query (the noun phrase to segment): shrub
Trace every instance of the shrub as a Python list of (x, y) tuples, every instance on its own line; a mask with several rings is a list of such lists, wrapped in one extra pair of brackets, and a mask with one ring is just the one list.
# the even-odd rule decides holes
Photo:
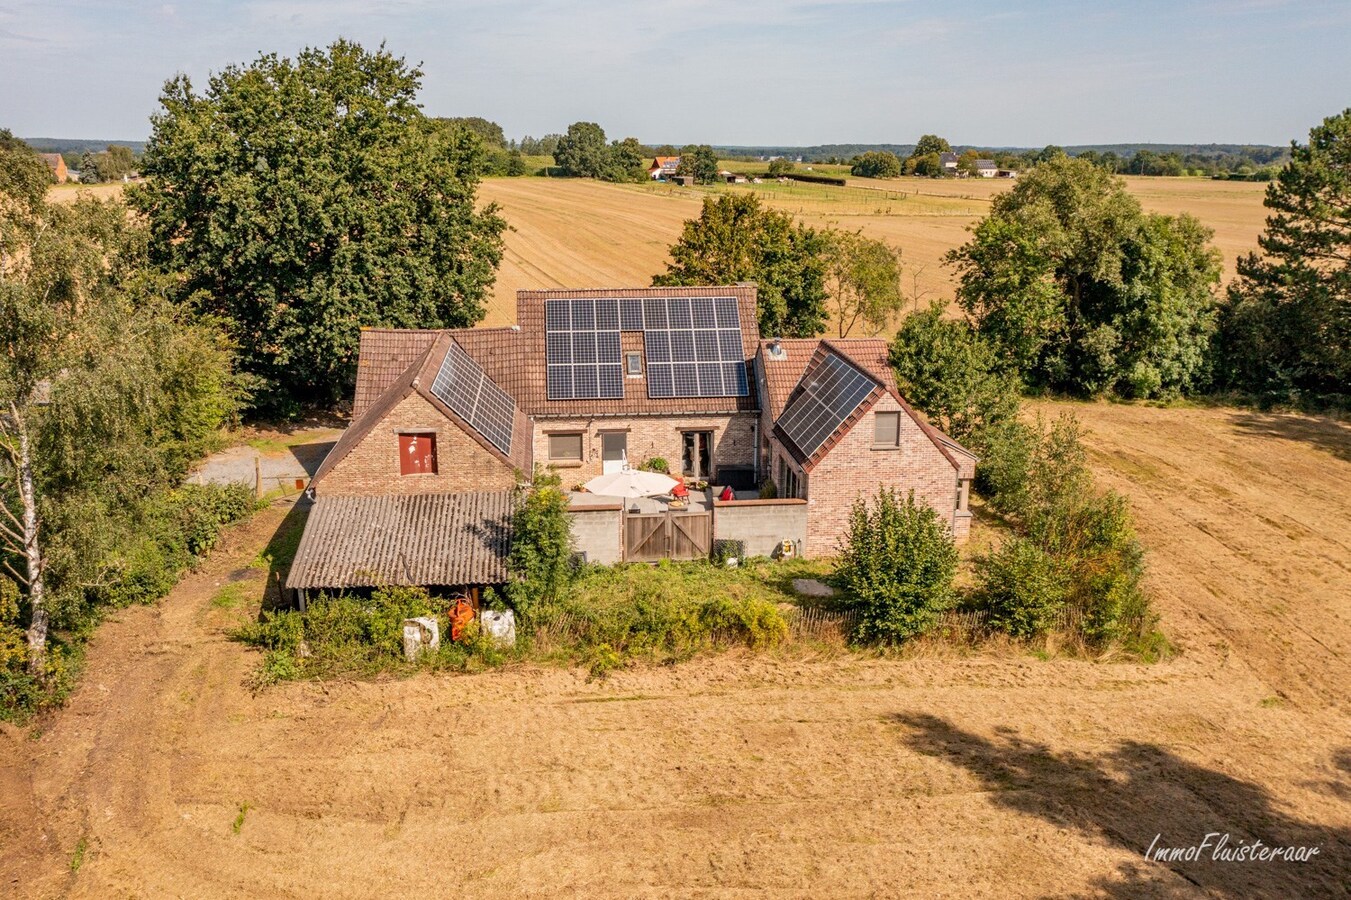
[(1038, 446), (1037, 434), (1025, 424), (1017, 420), (1006, 422), (984, 429), (972, 448), (981, 454), (976, 471), (975, 485), (978, 491), (988, 499), (992, 508), (1001, 513), (1008, 514), (1027, 509), (1029, 492), (1028, 480), (1033, 456)]
[(990, 625), (1018, 637), (1030, 637), (1044, 633), (1052, 628), (1065, 607), (1069, 588), (1069, 575), (1062, 561), (1042, 550), (1036, 543), (1021, 537), (1014, 537), (995, 552), (982, 560), (978, 593), (980, 605), (988, 611)]
[(871, 506), (861, 498), (851, 512), (849, 527), (841, 546), (836, 575), (861, 613), (855, 639), (861, 641), (900, 641), (925, 632), (935, 623), (940, 612), (951, 605), (957, 554), (951, 535), (930, 506), (916, 503), (912, 493), (902, 502), (891, 489), (882, 489)]
[(665, 458), (659, 457), (653, 457), (648, 459), (641, 464), (640, 469), (646, 471), (669, 474), (669, 463)]
[(267, 650), (259, 678), (266, 683), (306, 676), (374, 672), (402, 664), (402, 627), (405, 619), (439, 614), (439, 604), (422, 588), (388, 587), (375, 590), (368, 599), (349, 594), (319, 595), (304, 610), (265, 611), (260, 621), (242, 627), (235, 634), (236, 639)]
[(555, 603), (565, 595), (574, 573), (572, 559), (574, 547), (568, 510), (568, 497), (555, 485), (538, 478), (513, 516), (513, 531), (507, 565), (515, 580), (506, 586), (506, 594), (517, 615), (527, 623), (537, 606)]
[(1131, 645), (1146, 638), (1156, 622), (1143, 586), (1143, 549), (1135, 536), (1126, 499), (1112, 492), (1098, 494), (1093, 486), (1077, 421), (1064, 415), (1048, 428), (1039, 420), (1035, 428), (1012, 422), (986, 431), (980, 486), (990, 491), (991, 507), (1014, 518), (1020, 537), (999, 552), (977, 561), (984, 602), (991, 611), (991, 623), (1018, 636), (1029, 636), (1049, 628), (1053, 608), (1058, 604), (1079, 610), (1082, 636), (1096, 646), (1115, 642)]
[(564, 640), (566, 653), (589, 664), (615, 653), (620, 660), (633, 656), (684, 657), (698, 651), (733, 642), (757, 648), (775, 646), (787, 636), (788, 624), (760, 580), (743, 570), (721, 570), (705, 563), (658, 564), (654, 566), (624, 565), (609, 568), (593, 567), (584, 572), (566, 601), (539, 610), (536, 626)]
[(252, 488), (242, 483), (227, 484), (183, 485), (171, 495), (170, 501), (176, 510), (188, 553), (200, 555), (214, 548), (223, 526), (243, 520), (259, 506)]
[(1097, 643), (1129, 642), (1153, 628), (1155, 619), (1142, 583), (1145, 569), (1142, 548), (1132, 526), (1127, 501), (1113, 491), (1102, 495), (1087, 497), (1064, 513), (1053, 535), (1046, 536), (1064, 557), (1073, 561), (1070, 603), (1082, 611), (1084, 636)]

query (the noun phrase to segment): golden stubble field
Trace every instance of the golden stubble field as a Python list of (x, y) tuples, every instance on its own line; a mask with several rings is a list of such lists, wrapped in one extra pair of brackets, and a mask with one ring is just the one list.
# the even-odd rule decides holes
[[(1010, 181), (990, 179), (943, 180), (911, 178), (884, 180), (850, 178), (845, 188), (773, 183), (684, 189), (668, 185), (617, 185), (588, 180), (531, 178), (487, 178), (481, 186), (480, 199), (498, 204), (510, 228), (505, 237), (505, 251), (484, 324), (499, 325), (515, 322), (515, 293), (521, 289), (643, 286), (666, 267), (669, 247), (678, 237), (685, 220), (697, 217), (704, 197), (731, 191), (755, 191), (772, 207), (786, 211), (811, 224), (862, 230), (902, 250), (904, 291), (925, 301), (955, 298), (953, 271), (943, 263), (943, 255), (967, 241), (969, 229), (988, 213), (992, 197), (1011, 186)], [(1212, 181), (1207, 179), (1126, 177), (1125, 183), (1147, 210), (1171, 214), (1190, 212), (1215, 231), (1214, 244), (1223, 252), (1226, 281), (1233, 277), (1236, 258), (1254, 250), (1265, 220), (1264, 184)], [(88, 186), (65, 185), (52, 189), (52, 198), (65, 203), (86, 192), (102, 198), (120, 195), (122, 184)]]
[[(774, 184), (685, 188), (663, 185), (619, 185), (564, 179), (528, 178), (485, 180), (480, 196), (498, 203), (512, 229), (486, 324), (507, 324), (515, 319), (515, 291), (536, 288), (647, 285), (653, 275), (665, 270), (668, 246), (678, 238), (683, 222), (698, 215), (703, 197), (730, 191), (755, 191), (772, 207), (788, 211), (807, 223), (859, 229), (900, 249), (903, 255), (905, 291), (928, 300), (954, 298), (953, 272), (942, 262), (944, 254), (968, 240), (968, 229), (988, 213), (992, 197), (1011, 186), (1009, 181), (977, 179), (949, 180), (905, 178), (882, 181), (851, 178), (846, 188)], [(1214, 241), (1224, 256), (1225, 280), (1233, 277), (1236, 258), (1255, 249), (1265, 220), (1263, 184), (1200, 179), (1126, 177), (1125, 182), (1147, 210), (1171, 214), (1189, 212), (1216, 231)]]
[[(1150, 583), (1177, 656), (1155, 665), (1049, 657), (1015, 649), (931, 650), (895, 658), (803, 647), (758, 655), (736, 653), (661, 667), (637, 666), (597, 682), (583, 670), (528, 666), (484, 674), (249, 687), (259, 655), (228, 639), (229, 629), (257, 610), (213, 604), (221, 585), (239, 581), (260, 593), (268, 573), (248, 565), (289, 513), (276, 505), (236, 531), (160, 605), (117, 612), (93, 640), (86, 674), (67, 708), (27, 729), (0, 726), (0, 884), (15, 897), (203, 896), (741, 897), (1344, 897), (1351, 871), (1351, 493), (1351, 434), (1346, 424), (1305, 416), (1091, 404), (1039, 404), (1040, 412), (1078, 414), (1100, 479), (1130, 496), (1151, 558)], [(1321, 848), (1309, 864), (1147, 863), (1148, 845), (1193, 846), (1208, 833)]]
[[(160, 605), (118, 612), (93, 641), (86, 673), (68, 708), (25, 730), (0, 725), (0, 883), (16, 896), (410, 896), (1283, 897), (1345, 896), (1351, 879), (1351, 428), (1345, 419), (1233, 409), (1041, 402), (1033, 411), (1079, 417), (1098, 482), (1128, 495), (1149, 557), (1149, 583), (1176, 655), (1155, 665), (1041, 656), (1021, 649), (929, 650), (893, 658), (820, 649), (717, 656), (668, 667), (634, 667), (597, 682), (581, 670), (531, 667), (478, 675), (249, 688), (258, 655), (227, 639), (230, 628), (254, 609), (221, 609), (211, 602), (222, 584), (240, 580), (260, 592), (267, 573), (248, 566), (289, 512), (276, 506), (237, 531)], [(501, 287), (643, 284), (697, 199), (606, 185), (533, 179), (487, 183), (514, 226)], [(1131, 184), (1150, 208), (1211, 210), (1211, 222), (1260, 229), (1260, 191), (1248, 185), (1152, 180)], [(1246, 842), (1320, 847), (1312, 863), (1147, 862), (1148, 845), (1191, 847), (1213, 832)], [(874, 216), (911, 228), (960, 216)], [(980, 202), (942, 196), (922, 203)]]

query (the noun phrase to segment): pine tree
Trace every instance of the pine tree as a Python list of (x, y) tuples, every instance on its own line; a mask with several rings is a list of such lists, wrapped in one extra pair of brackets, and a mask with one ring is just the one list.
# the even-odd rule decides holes
[(1286, 399), (1312, 399), (1318, 402), (1351, 396), (1351, 108), (1311, 129), (1308, 145), (1292, 144), (1292, 159), (1267, 189), (1265, 204), (1271, 212), (1259, 243), (1263, 254), (1251, 254), (1238, 262), (1239, 279), (1230, 287), (1229, 302), (1222, 315), (1220, 385)]

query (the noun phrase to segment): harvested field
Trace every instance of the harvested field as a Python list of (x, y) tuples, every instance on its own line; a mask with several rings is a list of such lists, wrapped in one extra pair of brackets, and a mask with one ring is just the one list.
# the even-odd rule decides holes
[[(915, 178), (881, 180), (850, 178), (845, 188), (793, 183), (682, 188), (666, 185), (616, 185), (588, 180), (530, 177), (485, 179), (480, 199), (498, 203), (511, 228), (506, 237), (506, 251), (483, 325), (501, 325), (515, 322), (515, 294), (519, 289), (642, 286), (666, 267), (668, 247), (678, 238), (684, 221), (698, 216), (703, 197), (721, 193), (754, 190), (773, 208), (785, 210), (812, 224), (858, 229), (902, 249), (905, 291), (926, 301), (954, 298), (953, 274), (942, 262), (945, 253), (967, 241), (969, 228), (988, 212), (991, 198), (1012, 185), (1003, 179), (942, 180)], [(1191, 178), (1126, 177), (1126, 184), (1148, 210), (1172, 214), (1188, 211), (1216, 231), (1215, 243), (1224, 255), (1225, 281), (1233, 277), (1236, 258), (1255, 249), (1265, 220), (1264, 184)], [(90, 186), (66, 185), (53, 188), (51, 198), (67, 203), (84, 191), (102, 197), (120, 195), (122, 184)]]
[[(851, 178), (846, 188), (793, 183), (680, 188), (668, 185), (613, 185), (592, 181), (530, 178), (486, 180), (481, 197), (498, 203), (512, 227), (487, 324), (503, 324), (514, 320), (515, 291), (526, 288), (644, 285), (665, 268), (667, 247), (677, 239), (684, 220), (697, 216), (703, 197), (729, 192), (755, 191), (772, 207), (788, 211), (808, 223), (858, 229), (902, 249), (905, 289), (928, 300), (954, 298), (952, 272), (941, 262), (945, 253), (967, 241), (969, 228), (988, 212), (991, 198), (1012, 185), (1005, 179), (940, 180), (909, 178), (878, 180)], [(1265, 220), (1264, 184), (1191, 178), (1126, 177), (1126, 184), (1148, 210), (1172, 214), (1188, 211), (1216, 231), (1215, 242), (1224, 255), (1225, 281), (1233, 277), (1236, 258), (1254, 249)]]
[[(895, 659), (824, 650), (728, 655), (588, 680), (584, 671), (529, 667), (473, 676), (426, 676), (370, 683), (289, 684), (254, 692), (247, 685), (258, 656), (225, 636), (232, 623), (256, 610), (221, 601), (224, 586), (242, 583), (255, 604), (269, 573), (249, 565), (289, 514), (280, 504), (229, 535), (220, 550), (158, 606), (119, 612), (94, 638), (86, 674), (69, 707), (26, 730), (0, 727), (0, 885), (20, 897), (461, 895), (468, 896), (1007, 896), (1252, 897), (1344, 896), (1351, 879), (1351, 726), (1346, 691), (1351, 630), (1351, 435), (1344, 421), (1224, 410), (1076, 404), (1100, 478), (1131, 496), (1152, 561), (1151, 582), (1179, 656), (1157, 665), (1037, 657), (1010, 647), (974, 653), (932, 649)], [(1146, 847), (1199, 844), (1207, 832), (1322, 848), (1311, 863), (1146, 862)]]

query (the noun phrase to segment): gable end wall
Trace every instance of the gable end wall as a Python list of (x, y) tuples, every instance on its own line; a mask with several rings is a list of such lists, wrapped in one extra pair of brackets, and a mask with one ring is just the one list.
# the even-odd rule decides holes
[[(512, 489), (516, 483), (515, 470), (489, 452), (435, 408), (422, 396), (414, 391), (399, 404), (317, 484), (317, 494), (336, 496), (362, 496), (491, 491)], [(400, 476), (397, 434), (401, 432), (433, 432), (436, 436), (437, 474)]]
[[(913, 489), (918, 502), (925, 502), (934, 508), (942, 522), (952, 529), (957, 524), (955, 537), (965, 538), (965, 521), (954, 523), (957, 494), (957, 474), (952, 464), (934, 445), (913, 420), (904, 412), (891, 394), (886, 393), (816, 465), (807, 476), (806, 495), (808, 499), (808, 535), (806, 555), (815, 557), (834, 555), (840, 538), (847, 532), (849, 512), (859, 496), (874, 497), (881, 486), (891, 487), (903, 496)], [(900, 412), (900, 449), (873, 450), (874, 416), (878, 412)]]

